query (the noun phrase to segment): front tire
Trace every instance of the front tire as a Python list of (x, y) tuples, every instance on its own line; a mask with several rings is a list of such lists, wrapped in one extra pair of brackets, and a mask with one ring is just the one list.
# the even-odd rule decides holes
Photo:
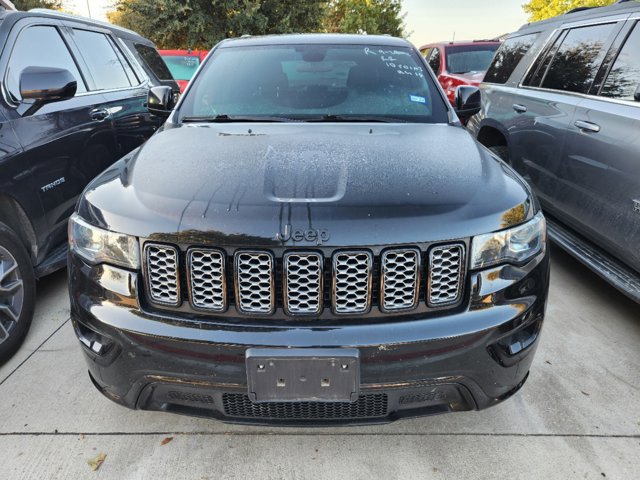
[(34, 312), (36, 287), (34, 271), (27, 251), (18, 237), (7, 225), (0, 223), (0, 365), (4, 364), (17, 350), (24, 340), (32, 322)]

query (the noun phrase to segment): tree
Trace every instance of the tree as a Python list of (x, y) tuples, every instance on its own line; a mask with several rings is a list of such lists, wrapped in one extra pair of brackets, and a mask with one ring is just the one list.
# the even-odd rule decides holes
[(20, 10), (27, 11), (34, 8), (43, 8), (55, 10), (62, 10), (62, 0), (13, 0), (12, 2), (17, 9)]
[(207, 49), (222, 39), (247, 34), (263, 34), (320, 31), (326, 0), (309, 0), (302, 2), (293, 0), (120, 0), (116, 4), (116, 10), (108, 16), (111, 22), (136, 31), (142, 35), (151, 39), (161, 48), (200, 48)]
[(575, 8), (584, 7), (594, 7), (610, 5), (617, 0), (530, 0), (523, 5), (524, 12), (528, 13), (530, 21), (535, 21), (542, 20), (563, 14)]
[(401, 0), (180, 0), (116, 0), (116, 9), (107, 16), (112, 23), (131, 29), (152, 40), (161, 48), (200, 48), (207, 49), (222, 39), (247, 34), (253, 35), (304, 32), (333, 32), (405, 35), (404, 17), (401, 13)]
[(385, 34), (401, 37), (405, 35), (404, 16), (401, 12), (401, 0), (330, 0), (328, 4), (326, 16), (323, 23), (327, 32)]

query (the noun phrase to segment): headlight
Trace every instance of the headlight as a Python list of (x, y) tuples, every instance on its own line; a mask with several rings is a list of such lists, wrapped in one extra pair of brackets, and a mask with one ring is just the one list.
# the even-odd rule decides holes
[(69, 220), (69, 244), (71, 250), (92, 264), (98, 264), (103, 263), (126, 267), (132, 269), (138, 269), (140, 265), (138, 243), (134, 237), (105, 230), (89, 224), (74, 213)]
[(541, 211), (533, 219), (521, 225), (499, 232), (475, 236), (472, 242), (472, 249), (471, 268), (476, 269), (490, 266), (501, 263), (522, 263), (544, 249), (546, 241), (546, 223)]

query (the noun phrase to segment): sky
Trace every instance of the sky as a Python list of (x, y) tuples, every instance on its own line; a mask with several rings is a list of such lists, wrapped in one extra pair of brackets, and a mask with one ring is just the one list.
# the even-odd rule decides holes
[[(517, 30), (522, 24), (526, 23), (526, 16), (521, 6), (526, 0), (403, 0), (403, 10), (406, 14), (405, 20), (408, 32), (412, 32), (408, 39), (418, 47), (426, 43), (444, 40), (452, 40), (455, 31), (455, 38), (459, 40), (467, 40), (491, 38)], [(106, 12), (115, 0), (65, 0), (65, 7), (75, 13), (85, 16), (89, 16), (89, 9), (93, 18), (106, 20)]]
[(65, 9), (76, 14), (104, 21), (106, 21), (106, 14), (107, 12), (114, 2), (114, 0), (64, 0), (63, 5)]
[(427, 43), (452, 40), (455, 32), (455, 40), (490, 39), (516, 30), (528, 20), (521, 6), (526, 0), (403, 0), (403, 9), (406, 14), (405, 20), (407, 31), (413, 33), (407, 38), (418, 47)]

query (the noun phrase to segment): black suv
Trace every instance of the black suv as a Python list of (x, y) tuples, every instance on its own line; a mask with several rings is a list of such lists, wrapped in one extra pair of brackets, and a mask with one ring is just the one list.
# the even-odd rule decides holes
[[(216, 46), (171, 114), (171, 93), (164, 87), (153, 88), (148, 105), (155, 112), (170, 115), (163, 128), (143, 146), (122, 159), (87, 186), (70, 221), (69, 278), (72, 322), (87, 360), (92, 381), (105, 396), (127, 407), (208, 416), (235, 422), (270, 423), (382, 422), (410, 415), (487, 408), (513, 395), (525, 382), (537, 346), (547, 298), (549, 266), (544, 217), (524, 180), (474, 140), (462, 126), (421, 54), (404, 40), (384, 36), (292, 35), (227, 40)], [(480, 98), (475, 86), (458, 89), (457, 109), (464, 116), (478, 111)]]
[(513, 166), (532, 186), (545, 209), (551, 238), (636, 302), (640, 302), (640, 145), (640, 4), (636, 2), (620, 2), (614, 6), (575, 11), (550, 20), (526, 25), (507, 39), (498, 51), (482, 85), (482, 109), (467, 125), (477, 139)]
[(0, 102), (0, 363), (6, 360), (19, 346), (29, 328), (34, 310), (35, 279), (66, 265), (67, 221), (82, 190), (92, 179), (124, 154), (139, 146), (161, 125), (160, 119), (150, 115), (145, 106), (150, 85), (163, 85), (162, 80), (145, 72), (151, 68), (141, 64), (131, 51), (136, 47), (155, 50), (153, 44), (132, 32), (71, 16), (39, 11), (31, 12), (1, 11), (0, 16), (0, 70), (2, 77)]

